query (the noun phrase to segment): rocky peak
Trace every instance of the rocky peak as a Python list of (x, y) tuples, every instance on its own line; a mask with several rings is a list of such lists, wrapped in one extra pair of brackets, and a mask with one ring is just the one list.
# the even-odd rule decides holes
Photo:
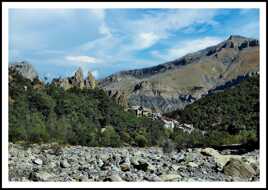
[(36, 78), (38, 78), (38, 74), (37, 73), (31, 64), (26, 61), (22, 61), (20, 62), (16, 62), (9, 65), (9, 70), (18, 72), (21, 75), (25, 78), (26, 78), (32, 81)]
[(83, 71), (81, 67), (79, 67), (77, 71), (75, 73), (74, 78), (78, 81), (82, 81), (83, 79)]
[(259, 45), (259, 41), (257, 39), (247, 38), (242, 36), (236, 35), (231, 35), (226, 41), (225, 43), (228, 44), (232, 44), (233, 49), (234, 48), (239, 48), (237, 49), (241, 50), (248, 47), (258, 46)]
[(77, 71), (76, 71), (74, 76), (74, 80), (72, 80), (73, 85), (78, 87), (82, 89), (84, 87), (83, 74), (82, 68), (79, 67)]
[(86, 88), (90, 88), (94, 89), (96, 86), (96, 81), (92, 73), (92, 72), (89, 71), (88, 74), (87, 79), (86, 77), (85, 84)]
[(82, 68), (79, 67), (77, 71), (75, 73), (73, 77), (69, 77), (61, 79), (61, 78), (53, 80), (52, 83), (65, 89), (66, 90), (73, 87), (77, 87), (81, 89), (85, 88), (88, 89), (94, 89), (96, 86), (96, 81), (94, 77), (90, 71), (89, 70), (88, 75), (86, 79), (84, 80), (83, 76), (83, 72)]

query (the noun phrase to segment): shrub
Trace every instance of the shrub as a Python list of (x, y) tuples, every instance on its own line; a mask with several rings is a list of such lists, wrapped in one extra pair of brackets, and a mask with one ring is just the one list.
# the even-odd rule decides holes
[(101, 136), (102, 141), (101, 142), (103, 146), (106, 146), (117, 147), (121, 145), (120, 141), (120, 137), (119, 136), (113, 127), (109, 126), (110, 127), (106, 127), (105, 131), (102, 134), (102, 138)]
[(140, 147), (145, 147), (148, 143), (147, 139), (142, 135), (137, 135), (135, 138), (135, 140), (136, 144)]

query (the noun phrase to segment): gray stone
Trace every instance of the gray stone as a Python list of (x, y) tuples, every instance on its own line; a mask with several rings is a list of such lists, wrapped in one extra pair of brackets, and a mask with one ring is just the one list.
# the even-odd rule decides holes
[(109, 177), (112, 182), (116, 182), (123, 181), (121, 177), (119, 175), (113, 174), (115, 175), (112, 175)]
[(70, 165), (67, 160), (64, 160), (60, 161), (60, 166), (63, 168), (69, 168), (70, 166)]
[(43, 161), (40, 159), (34, 159), (33, 162), (34, 164), (41, 165), (43, 164)]
[(199, 165), (193, 162), (190, 162), (186, 165), (189, 167), (194, 168), (199, 166)]
[(243, 161), (231, 158), (229, 162), (224, 166), (224, 170), (223, 170), (225, 175), (228, 175), (234, 177), (246, 178), (250, 178), (256, 175), (256, 173), (254, 169), (248, 164), (244, 163)]
[(126, 163), (121, 164), (120, 167), (122, 171), (129, 171), (130, 169), (130, 163), (124, 162)]
[(45, 171), (40, 171), (38, 172), (32, 172), (30, 176), (30, 180), (37, 181), (51, 181), (55, 180), (55, 176)]
[(181, 177), (179, 174), (178, 174), (162, 174), (160, 177), (161, 180), (164, 181), (177, 181), (182, 178)]

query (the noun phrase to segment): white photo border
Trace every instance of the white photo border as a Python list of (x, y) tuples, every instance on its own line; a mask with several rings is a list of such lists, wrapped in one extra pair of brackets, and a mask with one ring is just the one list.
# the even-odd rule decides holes
[[(201, 188), (218, 188), (266, 188), (266, 3), (264, 2), (138, 2), (78, 2), (3, 2), (2, 5), (2, 82), (2, 187), (5, 188), (62, 188)], [(40, 8), (42, 9), (47, 8), (51, 9), (60, 8), (70, 9), (83, 8), (194, 8), (198, 9), (209, 8), (255, 8), (259, 9), (260, 15), (260, 67), (260, 169), (260, 181), (256, 182), (114, 182), (110, 183), (98, 182), (12, 182), (8, 181), (8, 40), (8, 11), (12, 8), (26, 8), (33, 9)]]

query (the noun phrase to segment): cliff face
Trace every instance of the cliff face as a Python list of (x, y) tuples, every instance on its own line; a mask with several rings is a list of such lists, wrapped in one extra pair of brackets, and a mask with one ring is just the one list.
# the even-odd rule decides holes
[(32, 81), (36, 78), (38, 78), (38, 75), (36, 71), (32, 66), (31, 64), (25, 61), (21, 61), (23, 62), (16, 62), (9, 65), (9, 72), (15, 72), (13, 71), (17, 72), (25, 78), (26, 78)]
[(53, 85), (59, 86), (66, 90), (73, 87), (77, 87), (81, 89), (85, 88), (88, 89), (94, 89), (96, 86), (96, 81), (94, 77), (90, 71), (89, 70), (88, 75), (84, 81), (83, 72), (81, 68), (79, 68), (72, 77), (54, 79), (52, 82)]
[(210, 90), (224, 84), (228, 81), (235, 79), (239, 76), (244, 76), (252, 72), (259, 72), (259, 44), (258, 40), (239, 36), (230, 36), (228, 39), (216, 45), (199, 51), (194, 53), (188, 54), (176, 60), (148, 68), (125, 71), (112, 75), (99, 82), (100, 87), (106, 90), (112, 96), (124, 92), (130, 105), (141, 105), (160, 112), (168, 112), (183, 107), (199, 98)]

